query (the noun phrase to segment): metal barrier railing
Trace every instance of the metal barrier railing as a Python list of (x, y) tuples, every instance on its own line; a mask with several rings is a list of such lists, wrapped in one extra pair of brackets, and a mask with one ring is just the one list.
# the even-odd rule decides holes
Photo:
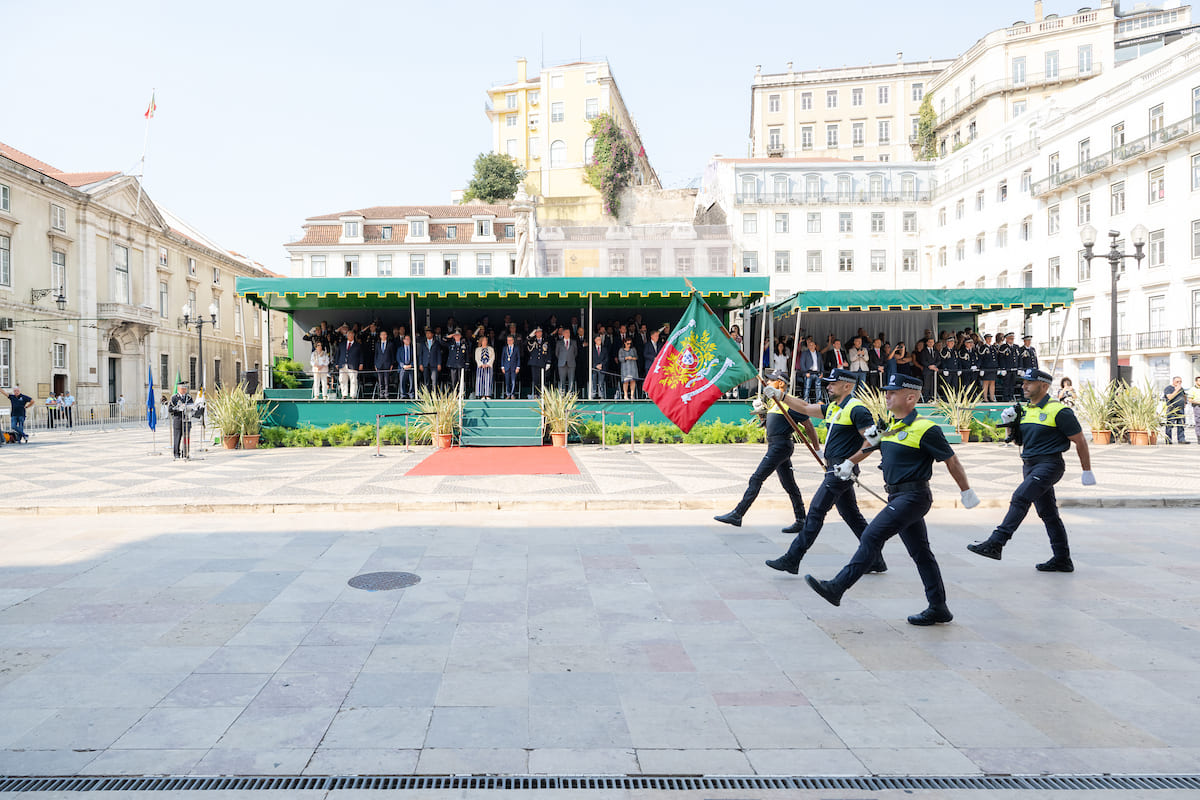
[(405, 435), (404, 449), (399, 452), (410, 453), (414, 451), (410, 448), (409, 433), (409, 417), (422, 415), (424, 412), (406, 412), (397, 414), (376, 414), (375, 435), (376, 452), (373, 457), (384, 457), (380, 450), (380, 420), (385, 418), (404, 417)]
[(636, 454), (640, 452), (635, 449), (634, 413), (632, 411), (626, 412), (619, 412), (606, 409), (601, 409), (600, 411), (594, 412), (588, 412), (590, 416), (594, 416), (598, 414), (601, 418), (601, 425), (600, 450), (607, 450), (612, 449), (607, 446), (606, 429), (606, 419), (607, 415), (620, 416), (629, 418), (629, 425), (630, 435), (629, 450), (625, 451), (628, 454)]
[[(25, 430), (31, 431), (66, 430), (100, 430), (138, 423), (145, 424), (147, 413), (145, 404), (123, 404), (119, 403), (81, 404), (77, 403), (68, 408), (60, 408), (45, 406), (44, 401), (29, 408), (26, 413)], [(157, 413), (161, 421), (166, 406), (158, 406)]]

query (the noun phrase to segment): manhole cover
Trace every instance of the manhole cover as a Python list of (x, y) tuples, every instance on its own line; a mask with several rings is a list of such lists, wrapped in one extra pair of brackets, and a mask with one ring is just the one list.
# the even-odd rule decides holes
[(421, 579), (417, 574), (402, 572), (376, 572), (358, 575), (348, 580), (348, 585), (354, 588), (370, 591), (381, 591), (405, 588), (419, 583)]

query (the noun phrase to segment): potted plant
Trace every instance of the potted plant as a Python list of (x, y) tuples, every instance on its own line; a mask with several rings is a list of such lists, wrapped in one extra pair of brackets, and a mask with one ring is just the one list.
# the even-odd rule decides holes
[(971, 426), (974, 419), (974, 411), (978, 404), (981, 396), (979, 391), (973, 387), (969, 386), (954, 388), (947, 386), (940, 394), (934, 404), (937, 411), (947, 418), (948, 422), (956, 429), (964, 443), (970, 441)]
[(1077, 407), (1090, 426), (1093, 443), (1103, 445), (1111, 443), (1113, 427), (1115, 423), (1115, 401), (1120, 386), (1114, 382), (1100, 388), (1090, 382), (1084, 384), (1079, 393)]
[(236, 389), (220, 387), (206, 399), (206, 413), (209, 423), (220, 430), (222, 444), (225, 449), (235, 449), (238, 443), (242, 414), (242, 407), (236, 395)]
[(551, 442), (554, 447), (565, 447), (569, 434), (579, 427), (583, 420), (582, 414), (576, 410), (579, 397), (573, 392), (564, 392), (555, 387), (546, 387), (538, 399), (538, 409), (550, 431)]
[(1150, 444), (1151, 432), (1156, 431), (1162, 421), (1162, 414), (1159, 408), (1159, 400), (1152, 387), (1148, 383), (1141, 387), (1127, 386), (1115, 396), (1115, 415), (1121, 429), (1128, 432), (1131, 445), (1146, 446)]
[(240, 431), (240, 441), (242, 450), (257, 449), (263, 425), (270, 417), (277, 406), (265, 401), (264, 394), (261, 388), (252, 395), (245, 391), (245, 384), (239, 384), (238, 389), (243, 399), (243, 404)]
[(459, 427), (459, 397), (453, 390), (439, 388), (431, 390), (423, 386), (417, 393), (417, 411), (419, 415), (414, 425), (418, 436), (428, 433), (437, 449), (444, 449), (452, 446), (453, 438)]

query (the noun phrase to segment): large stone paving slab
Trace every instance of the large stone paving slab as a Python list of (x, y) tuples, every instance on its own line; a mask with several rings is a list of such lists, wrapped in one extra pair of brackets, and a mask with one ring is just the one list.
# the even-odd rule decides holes
[[(825, 604), (799, 580), (761, 565), (788, 544), (769, 512), (737, 531), (716, 524), (702, 511), (320, 513), (301, 515), (214, 514), (31, 518), (0, 533), (0, 774), (599, 773), (940, 774), (1200, 771), (1200, 582), (1200, 541), (1189, 509), (1066, 509), (1078, 572), (1046, 576), (1031, 569), (1049, 548), (1032, 518), (997, 562), (974, 557), (964, 545), (987, 534), (1000, 516), (996, 509), (934, 510), (929, 521), (957, 620), (932, 629), (912, 628), (903, 617), (924, 606), (916, 571), (896, 541), (888, 545), (889, 573), (865, 577), (836, 609)], [(827, 578), (847, 560), (855, 540), (834, 517), (806, 560), (805, 569)], [(346, 585), (355, 574), (384, 570), (415, 571), (422, 583), (400, 591), (365, 592)]]

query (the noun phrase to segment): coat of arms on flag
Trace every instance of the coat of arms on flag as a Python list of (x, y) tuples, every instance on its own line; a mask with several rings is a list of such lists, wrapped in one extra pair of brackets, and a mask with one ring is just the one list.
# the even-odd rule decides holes
[(697, 293), (693, 292), (690, 305), (654, 361), (644, 381), (644, 390), (669, 419), (685, 432), (689, 431), (710, 406), (725, 392), (742, 382), (755, 378), (756, 372)]

